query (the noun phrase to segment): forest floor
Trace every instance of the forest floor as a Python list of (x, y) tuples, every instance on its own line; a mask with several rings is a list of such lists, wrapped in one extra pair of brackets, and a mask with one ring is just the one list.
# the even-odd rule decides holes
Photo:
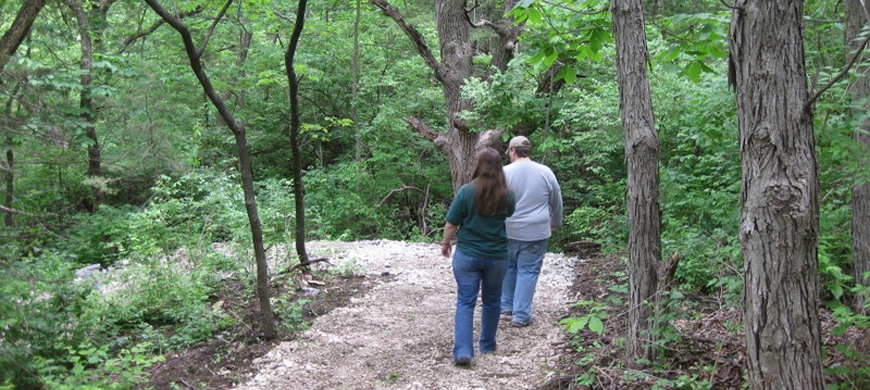
[[(716, 297), (683, 297), (672, 300), (669, 325), (659, 334), (665, 346), (657, 363), (631, 368), (623, 362), (623, 345), (627, 308), (625, 266), (620, 257), (547, 254), (536, 294), (532, 326), (514, 329), (503, 322), (498, 335), (499, 347), (494, 354), (476, 355), (469, 368), (454, 366), (451, 356), (455, 292), (450, 259), (442, 258), (437, 244), (377, 240), (356, 242), (313, 242), (307, 245), (310, 256), (327, 260), (316, 265), (312, 276), (286, 274), (273, 280), (279, 316), (299, 316), (308, 326), (304, 329), (283, 329), (282, 342), (262, 342), (255, 299), (239, 288), (215, 299), (225, 311), (240, 319), (239, 324), (202, 344), (166, 355), (167, 360), (152, 367), (150, 380), (137, 389), (291, 390), (441, 389), (445, 390), (670, 389), (740, 389), (744, 384), (745, 347), (740, 327), (740, 311)], [(869, 338), (854, 332), (832, 337), (830, 314), (823, 312), (823, 342), (827, 345), (853, 345), (866, 352)], [(583, 317), (591, 314), (604, 319), (604, 330), (600, 335), (585, 328), (573, 335), (558, 322), (567, 317)], [(824, 365), (843, 368), (844, 374), (828, 374), (838, 382), (848, 380), (848, 369), (858, 363), (831, 348)], [(478, 330), (480, 313), (478, 305), (474, 330)], [(577, 302), (596, 302), (588, 305), (573, 305)]]

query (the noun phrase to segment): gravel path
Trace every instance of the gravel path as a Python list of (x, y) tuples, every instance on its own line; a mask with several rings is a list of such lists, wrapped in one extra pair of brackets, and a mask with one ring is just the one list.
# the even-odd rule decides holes
[[(376, 276), (386, 273), (396, 276), (390, 281), (377, 284), (365, 295), (316, 319), (310, 328), (293, 341), (283, 342), (254, 363), (256, 370), (233, 390), (358, 390), (381, 389), (469, 390), (532, 389), (544, 383), (551, 377), (558, 358), (558, 345), (565, 340), (557, 321), (566, 313), (569, 302), (568, 291), (577, 259), (554, 253), (546, 256), (534, 304), (535, 313), (532, 325), (525, 328), (512, 328), (503, 322), (498, 334), (498, 350), (492, 355), (476, 355), (469, 369), (455, 366), (451, 357), (455, 292), (450, 259), (442, 258), (437, 244), (377, 240), (358, 242), (313, 242), (306, 245), (312, 257), (328, 257), (335, 266), (356, 267), (359, 274)], [(479, 333), (480, 305), (475, 316), (475, 338)]]

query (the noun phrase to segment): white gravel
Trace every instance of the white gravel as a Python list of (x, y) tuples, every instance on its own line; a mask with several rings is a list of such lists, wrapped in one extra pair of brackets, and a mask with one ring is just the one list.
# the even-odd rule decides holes
[[(566, 340), (558, 321), (566, 314), (569, 303), (568, 291), (577, 259), (559, 254), (547, 254), (535, 297), (533, 324), (525, 328), (512, 328), (503, 322), (498, 334), (498, 350), (493, 354), (475, 356), (470, 368), (461, 368), (454, 365), (451, 357), (455, 295), (455, 285), (451, 269), (451, 259), (440, 257), (440, 247), (436, 244), (377, 240), (360, 242), (311, 242), (306, 245), (312, 258), (327, 256), (336, 267), (355, 268), (360, 275), (374, 276), (388, 273), (396, 276), (392, 281), (381, 283), (371, 278), (376, 285), (364, 296), (354, 299), (346, 306), (319, 317), (295, 340), (281, 343), (261, 358), (254, 360), (255, 372), (242, 380), (235, 390), (357, 390), (380, 389), (471, 390), (532, 389), (544, 383), (555, 374), (552, 370), (558, 359), (558, 345)], [(480, 305), (475, 316), (475, 338), (479, 333)]]

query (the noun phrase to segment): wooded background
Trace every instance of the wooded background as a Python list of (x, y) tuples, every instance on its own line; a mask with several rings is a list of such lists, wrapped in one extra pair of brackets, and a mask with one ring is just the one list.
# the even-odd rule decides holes
[[(0, 3), (0, 129), (3, 227), (0, 231), (0, 388), (122, 388), (132, 386), (163, 351), (191, 346), (235, 321), (209, 306), (209, 296), (226, 287), (216, 273), (249, 269), (245, 286), (258, 295), (266, 339), (280, 338), (293, 305), (271, 307), (266, 248), (295, 245), (295, 257), (283, 259), (284, 268), (307, 263), (306, 240), (436, 240), (453, 192), (470, 177), (474, 151), (488, 145), (501, 150), (512, 135), (527, 135), (533, 143), (532, 158), (553, 168), (562, 186), (567, 222), (550, 241), (557, 252), (591, 241), (603, 244), (603, 253), (625, 257), (630, 301), (625, 360), (631, 364), (666, 358), (661, 329), (671, 291), (716, 297), (743, 309), (747, 348), (746, 382), (754, 389), (867, 388), (867, 349), (820, 344), (820, 309), (832, 315), (841, 331), (865, 331), (870, 325), (866, 305), (870, 251), (870, 184), (868, 180), (868, 64), (864, 55), (870, 15), (858, 0), (768, 1), (513, 0), (495, 1), (247, 1), (11, 0)], [(93, 264), (115, 268), (121, 263), (143, 266), (139, 287), (108, 298), (73, 280), (74, 270)], [(859, 364), (845, 373), (822, 365), (827, 349), (848, 353)], [(179, 249), (197, 266), (188, 275), (172, 272)], [(214, 243), (229, 244), (234, 251), (215, 251)], [(273, 309), (285, 321), (274, 328)]]

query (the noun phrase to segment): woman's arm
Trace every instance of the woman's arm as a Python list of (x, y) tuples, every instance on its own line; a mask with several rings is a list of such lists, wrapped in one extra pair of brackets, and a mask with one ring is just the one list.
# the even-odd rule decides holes
[(445, 222), (443, 239), (442, 240), (442, 256), (449, 258), (451, 254), (451, 242), (454, 235), (458, 228), (458, 226), (454, 225), (449, 222)]

